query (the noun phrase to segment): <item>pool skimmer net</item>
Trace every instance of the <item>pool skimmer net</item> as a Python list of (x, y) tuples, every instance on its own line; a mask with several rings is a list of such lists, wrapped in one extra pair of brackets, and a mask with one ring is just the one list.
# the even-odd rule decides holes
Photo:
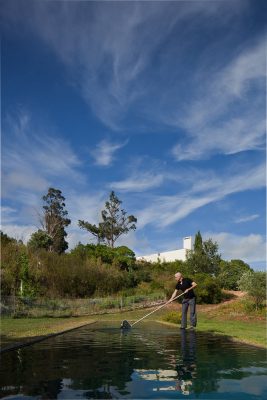
[[(169, 304), (180, 297), (186, 293), (184, 291), (183, 293), (177, 296), (171, 300), (168, 301), (154, 310), (149, 313), (133, 323), (132, 326), (127, 320), (123, 320), (121, 324), (120, 329), (130, 329), (136, 324), (153, 313), (160, 309)], [(192, 287), (187, 290), (187, 291), (192, 289), (194, 287)]]

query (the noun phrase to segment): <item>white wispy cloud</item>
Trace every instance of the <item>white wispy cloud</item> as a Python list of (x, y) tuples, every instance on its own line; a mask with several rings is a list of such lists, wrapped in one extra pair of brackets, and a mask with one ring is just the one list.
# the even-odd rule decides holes
[[(159, 73), (156, 86), (151, 87), (148, 82), (149, 72), (154, 54), (161, 52), (161, 47), (167, 43), (171, 33), (175, 31), (176, 42), (175, 51), (172, 55), (173, 59), (182, 61), (184, 46), (188, 43), (191, 32), (198, 28), (201, 20), (206, 25), (225, 24), (230, 23), (232, 18), (248, 7), (244, 1), (235, 1), (230, 8), (226, 2), (212, 2), (207, 6), (206, 2), (96, 2), (74, 2), (30, 2), (26, 8), (23, 2), (13, 1), (5, 5), (3, 9), (4, 20), (8, 29), (12, 28), (12, 23), (34, 31), (40, 37), (51, 47), (64, 64), (70, 73), (72, 79), (88, 104), (101, 121), (115, 130), (126, 126), (126, 115), (131, 107), (137, 107), (139, 116), (146, 113), (140, 100), (156, 97), (161, 98), (166, 88), (166, 75), (162, 75), (161, 71), (165, 71), (166, 60), (165, 55), (160, 60)], [(157, 121), (162, 121), (163, 114), (160, 109), (170, 108), (174, 111), (175, 104), (173, 96), (167, 104), (160, 103), (159, 110), (152, 107), (150, 118)], [(172, 82), (177, 82), (176, 66), (171, 70), (166, 71)], [(173, 85), (177, 97), (182, 79)], [(172, 62), (168, 61), (168, 66), (177, 65)]]
[(259, 214), (254, 214), (252, 215), (246, 216), (235, 219), (235, 221), (233, 222), (238, 223), (242, 223), (252, 221), (258, 218), (259, 218)]
[(207, 173), (193, 185), (191, 189), (183, 191), (171, 196), (166, 196), (160, 195), (154, 196), (150, 196), (149, 201), (149, 206), (145, 207), (137, 213), (139, 227), (143, 227), (148, 224), (151, 224), (158, 227), (165, 227), (174, 223), (184, 218), (199, 208), (203, 206), (220, 200), (231, 194), (265, 187), (266, 183), (266, 178), (265, 163), (248, 169), (241, 172), (237, 171), (229, 171), (228, 175), (220, 176), (215, 177), (213, 172), (212, 175), (213, 179), (209, 180)]
[(80, 163), (79, 159), (73, 151), (69, 143), (59, 137), (53, 137), (42, 130), (33, 128), (31, 119), (28, 114), (24, 113), (16, 118), (9, 118), (4, 130), (2, 166), (3, 170), (3, 197), (16, 197), (19, 192), (22, 199), (24, 195), (29, 199), (32, 193), (35, 199), (35, 195), (44, 191), (52, 184), (55, 179), (83, 181), (83, 176), (78, 170)]
[(127, 141), (126, 141), (122, 143), (113, 143), (107, 139), (103, 139), (102, 141), (98, 143), (95, 149), (90, 152), (91, 156), (94, 158), (95, 162), (96, 165), (103, 166), (107, 166), (111, 165), (115, 158), (115, 152), (122, 148), (123, 147), (127, 144)]
[(210, 76), (208, 81), (203, 77), (204, 82), (195, 90), (195, 99), (188, 105), (185, 118), (178, 116), (176, 122), (177, 126), (183, 127), (188, 134), (190, 139), (188, 143), (178, 143), (172, 150), (173, 154), (178, 161), (199, 159), (208, 157), (214, 153), (233, 154), (248, 150), (264, 150), (265, 136), (265, 95), (263, 90), (266, 72), (266, 58), (265, 38), (255, 44), (248, 46), (222, 69), (218, 72)]
[(250, 234), (246, 236), (238, 235), (227, 232), (214, 233), (212, 232), (207, 232), (203, 234), (203, 239), (211, 238), (218, 243), (220, 251), (222, 255), (223, 259), (229, 260), (234, 259), (241, 259), (248, 263), (253, 262), (262, 261), (266, 260), (266, 244), (263, 236), (258, 234)]
[[(108, 185), (111, 189), (123, 192), (147, 192), (160, 187), (167, 185), (171, 182), (175, 184), (179, 183), (180, 185), (188, 182), (188, 177), (190, 168), (185, 169), (177, 166), (173, 169), (169, 168), (165, 162), (162, 162), (162, 159), (153, 158), (148, 155), (141, 155), (137, 157), (132, 157), (128, 160), (127, 165), (124, 166), (123, 172), (126, 177), (123, 179), (113, 181)], [(194, 170), (192, 175), (196, 175), (196, 170)]]
[(36, 226), (32, 225), (20, 225), (12, 223), (13, 224), (1, 224), (1, 230), (6, 234), (11, 237), (17, 239), (15, 240), (20, 240), (26, 243), (28, 242), (30, 238), (32, 233), (36, 231)]
[(150, 172), (140, 172), (140, 174), (135, 174), (124, 180), (115, 182), (111, 182), (109, 185), (111, 188), (127, 192), (140, 192), (157, 187), (159, 187), (164, 181), (164, 175), (162, 174), (158, 174)]
[(14, 222), (16, 218), (16, 214), (17, 210), (15, 208), (7, 206), (2, 206), (1, 209), (1, 223), (4, 224), (8, 224)]

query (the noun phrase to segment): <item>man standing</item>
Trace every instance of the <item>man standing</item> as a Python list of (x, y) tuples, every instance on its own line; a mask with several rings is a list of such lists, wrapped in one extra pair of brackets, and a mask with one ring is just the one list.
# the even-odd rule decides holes
[(196, 310), (196, 297), (193, 288), (197, 286), (195, 282), (188, 278), (184, 278), (180, 272), (178, 272), (174, 275), (177, 282), (176, 287), (170, 299), (170, 301), (178, 295), (178, 291), (184, 292), (184, 297), (182, 303), (182, 312), (181, 329), (186, 329), (187, 325), (187, 314), (188, 308), (190, 305), (190, 321), (191, 329), (195, 329), (197, 321)]

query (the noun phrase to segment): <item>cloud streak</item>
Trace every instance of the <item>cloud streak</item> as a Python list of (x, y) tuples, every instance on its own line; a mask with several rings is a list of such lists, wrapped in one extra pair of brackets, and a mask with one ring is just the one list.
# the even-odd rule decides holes
[(157, 227), (166, 227), (184, 218), (199, 208), (220, 200), (231, 194), (237, 193), (249, 190), (254, 190), (265, 187), (266, 181), (266, 176), (265, 165), (261, 164), (240, 173), (234, 172), (226, 176), (219, 176), (215, 177), (213, 173), (210, 181), (207, 173), (193, 185), (191, 189), (183, 191), (171, 196), (165, 196), (161, 195), (155, 196), (150, 196), (148, 201), (150, 205), (139, 211), (137, 215), (138, 219), (138, 225), (142, 227), (151, 224)]
[(127, 143), (128, 142), (120, 143), (112, 143), (106, 139), (104, 139), (100, 142), (99, 142), (94, 150), (90, 152), (91, 156), (94, 158), (95, 162), (96, 165), (101, 166), (110, 166), (114, 160), (115, 158), (115, 152), (124, 147)]
[(35, 200), (37, 195), (43, 192), (53, 183), (55, 179), (61, 179), (62, 183), (67, 180), (73, 180), (77, 182), (83, 182), (84, 177), (78, 170), (80, 162), (68, 142), (58, 137), (54, 137), (33, 126), (33, 122), (28, 114), (24, 113), (17, 118), (8, 118), (4, 131), (3, 145), (5, 149), (2, 159), (3, 177), (3, 196), (7, 198), (15, 198), (19, 195), (22, 200), (25, 195), (28, 201)]
[(235, 221), (235, 223), (243, 223), (252, 221), (260, 217), (259, 216), (258, 214), (254, 214), (252, 215), (246, 216), (238, 218)]
[(266, 72), (266, 58), (265, 40), (261, 40), (257, 43), (246, 48), (228, 65), (215, 74), (205, 83), (199, 86), (195, 94), (196, 100), (192, 101), (187, 110), (185, 118), (178, 118), (176, 122), (177, 126), (183, 127), (189, 136), (190, 142), (185, 144), (178, 143), (172, 150), (173, 154), (178, 161), (185, 160), (195, 160), (208, 157), (214, 153), (231, 154), (249, 150), (264, 150), (265, 136), (265, 101), (263, 88)]
[[(245, 1), (235, 1), (230, 8), (224, 1), (206, 3), (201, 1), (195, 2), (83, 2), (27, 2), (26, 8), (23, 1), (14, 1), (5, 5), (3, 11), (8, 27), (19, 23), (23, 29), (34, 31), (55, 53), (65, 65), (87, 103), (102, 122), (113, 130), (130, 129), (126, 124), (128, 114), (137, 114), (140, 119), (145, 118), (165, 125), (169, 123), (164, 112), (169, 109), (168, 115), (176, 113), (184, 103), (176, 100), (186, 84), (186, 92), (191, 92), (194, 87), (195, 70), (189, 70), (190, 78), (184, 74), (187, 61), (185, 50), (187, 46), (193, 46), (188, 37), (198, 37), (198, 32), (202, 26), (213, 28), (217, 25), (224, 25), (231, 22), (236, 14), (248, 9)], [(226, 83), (226, 91), (235, 88), (235, 92), (240, 92), (241, 81), (246, 79), (236, 73), (240, 67), (252, 80), (257, 71), (253, 63), (247, 64), (245, 60), (240, 59), (227, 74), (230, 80), (221, 75), (221, 81)], [(156, 76), (151, 77), (149, 72), (156, 56), (157, 58)], [(148, 99), (153, 99), (148, 106), (143, 107)], [(196, 38), (194, 44), (198, 46)]]
[(262, 235), (256, 234), (251, 234), (246, 236), (238, 235), (226, 232), (215, 233), (204, 233), (203, 238), (211, 238), (218, 243), (221, 252), (224, 259), (228, 260), (235, 259), (241, 259), (248, 263), (255, 262), (263, 262), (266, 258), (266, 244)]
[(157, 174), (149, 172), (143, 172), (145, 173), (135, 174), (128, 178), (124, 180), (115, 182), (111, 182), (109, 186), (114, 189), (117, 190), (127, 192), (141, 192), (149, 190), (153, 188), (161, 186), (164, 181), (164, 175), (162, 174)]

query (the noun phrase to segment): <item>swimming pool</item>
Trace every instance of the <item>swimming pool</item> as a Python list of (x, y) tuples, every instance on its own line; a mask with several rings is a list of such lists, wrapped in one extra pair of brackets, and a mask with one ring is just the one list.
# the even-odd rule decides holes
[(233, 342), (225, 337), (176, 328), (151, 322), (145, 322), (128, 331), (121, 331), (117, 323), (102, 322), (89, 325), (30, 346), (2, 354), (0, 372), (0, 398), (18, 399), (74, 399), (78, 398), (95, 399), (129, 398), (134, 399), (175, 399), (184, 398), (217, 399), (267, 399), (267, 373), (266, 350)]

